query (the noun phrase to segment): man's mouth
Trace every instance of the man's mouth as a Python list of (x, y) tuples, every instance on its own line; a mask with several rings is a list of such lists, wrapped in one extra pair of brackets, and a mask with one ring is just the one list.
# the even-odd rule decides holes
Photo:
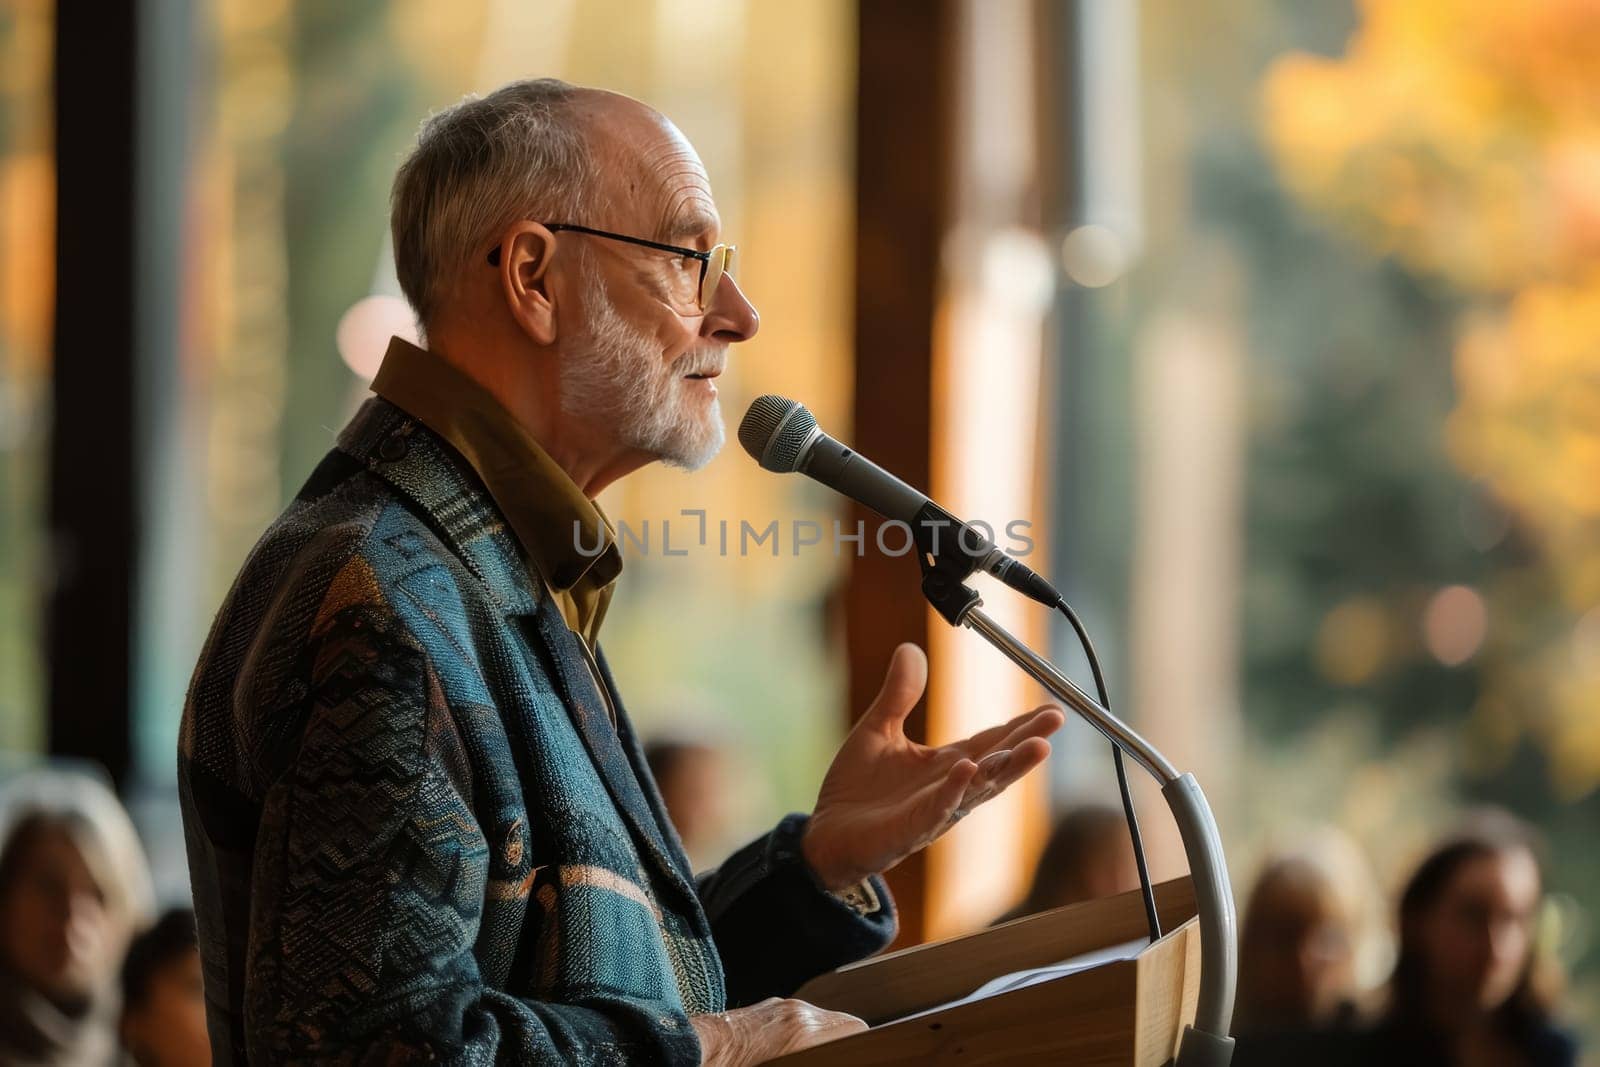
[(694, 380), (707, 380), (716, 378), (723, 372), (715, 369), (702, 372), (688, 374), (684, 377)]

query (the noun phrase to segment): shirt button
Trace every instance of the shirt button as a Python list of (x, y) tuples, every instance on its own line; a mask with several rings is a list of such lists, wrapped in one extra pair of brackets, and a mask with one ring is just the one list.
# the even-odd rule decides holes
[(404, 458), (409, 450), (409, 444), (405, 436), (399, 432), (395, 432), (382, 441), (378, 450), (379, 455), (384, 461), (395, 462)]

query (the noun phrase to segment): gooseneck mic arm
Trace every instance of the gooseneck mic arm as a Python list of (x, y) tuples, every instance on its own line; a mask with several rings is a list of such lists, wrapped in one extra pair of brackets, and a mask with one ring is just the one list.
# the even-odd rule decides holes
[(1194, 886), (1201, 934), (1201, 978), (1195, 1021), (1184, 1033), (1174, 1067), (1228, 1067), (1235, 1044), (1230, 1034), (1237, 980), (1237, 922), (1234, 899), (1218, 829), (1206, 798), (1192, 773), (1181, 773), (1148, 741), (1086, 693), (1054, 665), (1024, 645), (981, 610), (981, 597), (963, 582), (978, 568), (976, 558), (957, 547), (939, 553), (919, 540), (919, 560), (923, 573), (922, 592), (934, 609), (952, 625), (972, 629), (1156, 778), (1180, 832)]
[(1191, 773), (1179, 773), (1159, 751), (1125, 723), (1098, 704), (1050, 662), (1034, 653), (982, 611), (977, 601), (967, 607), (959, 624), (977, 633), (1041, 685), (1085, 719), (1161, 783), (1162, 793), (1180, 831), (1194, 885), (1201, 932), (1201, 977), (1195, 1022), (1185, 1030), (1175, 1067), (1225, 1067), (1231, 1060), (1234, 1041), (1229, 1035), (1237, 977), (1237, 924), (1233, 894), (1217, 826), (1200, 786)]
[(923, 573), (923, 595), (949, 624), (971, 629), (1088, 722), (1156, 779), (1180, 832), (1195, 889), (1201, 936), (1201, 977), (1195, 1022), (1185, 1030), (1174, 1067), (1229, 1067), (1235, 1041), (1229, 1036), (1237, 978), (1237, 922), (1234, 900), (1220, 837), (1211, 809), (1192, 773), (1180, 773), (1154, 746), (1091, 697), (1049, 661), (1033, 652), (982, 611), (979, 594), (963, 583), (976, 571), (989, 572), (1014, 588), (1053, 607), (1061, 600), (1048, 583), (980, 538), (946, 536), (940, 544), (937, 531), (954, 521), (959, 529), (970, 529), (923, 495), (823, 433), (804, 406), (782, 397), (764, 396), (753, 403), (739, 429), (740, 444), (767, 470), (806, 473), (884, 515), (910, 523)]

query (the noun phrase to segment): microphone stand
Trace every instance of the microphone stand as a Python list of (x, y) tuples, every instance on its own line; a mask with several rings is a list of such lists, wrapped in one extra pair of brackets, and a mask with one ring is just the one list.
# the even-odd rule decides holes
[(1237, 922), (1234, 900), (1220, 837), (1211, 809), (1192, 773), (1181, 773), (1148, 741), (1088, 695), (1054, 665), (1024, 645), (981, 610), (980, 595), (963, 583), (977, 568), (981, 559), (963, 545), (957, 530), (941, 546), (938, 531), (943, 524), (934, 522), (932, 540), (926, 536), (931, 524), (919, 521), (913, 527), (923, 574), (922, 590), (929, 603), (952, 625), (971, 629), (1074, 711), (1156, 778), (1180, 832), (1194, 885), (1201, 936), (1201, 979), (1194, 1024), (1186, 1026), (1174, 1067), (1228, 1067), (1235, 1042), (1229, 1035), (1237, 980)]

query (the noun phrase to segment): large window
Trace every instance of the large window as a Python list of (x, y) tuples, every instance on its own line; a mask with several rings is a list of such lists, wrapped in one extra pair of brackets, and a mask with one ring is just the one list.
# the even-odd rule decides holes
[[(1545, 929), (1577, 976), (1582, 1017), (1600, 1017), (1594, 942), (1584, 934), (1600, 906), (1600, 859), (1589, 844), (1600, 812), (1599, 498), (1600, 253), (1593, 50), (1600, 23), (1587, 5), (1416, 3), (1306, 4), (1254, 0), (1217, 6), (1151, 2), (1109, 18), (1113, 5), (1086, 4), (1059, 44), (1063, 113), (1072, 117), (1062, 214), (1060, 525), (1070, 531), (1060, 567), (1091, 621), (1111, 634), (1119, 685), (1137, 723), (1196, 772), (1217, 803), (1242, 891), (1262, 850), (1317, 823), (1336, 823), (1364, 846), (1387, 893), (1463, 807), (1486, 801), (1510, 807), (1548, 833), (1555, 904)], [(1129, 155), (1128, 123), (1143, 126)]]

